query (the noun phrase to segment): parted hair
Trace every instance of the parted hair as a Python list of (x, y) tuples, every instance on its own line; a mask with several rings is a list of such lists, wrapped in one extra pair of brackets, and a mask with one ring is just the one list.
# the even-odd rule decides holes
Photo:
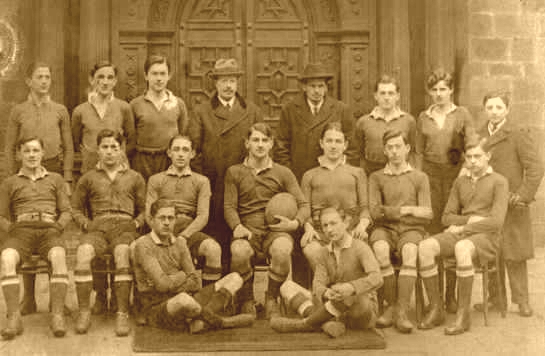
[(469, 150), (477, 147), (481, 147), (483, 151), (487, 153), (490, 151), (490, 147), (486, 144), (486, 138), (482, 137), (477, 134), (473, 134), (473, 135), (468, 136), (465, 141), (464, 147), (464, 151), (468, 151)]
[(247, 135), (248, 140), (249, 139), (253, 132), (256, 131), (261, 133), (270, 138), (274, 138), (273, 132), (271, 127), (267, 124), (262, 122), (260, 122), (253, 124), (249, 129)]
[(114, 71), (114, 73), (117, 77), (118, 71), (117, 67), (110, 62), (111, 61), (104, 60), (97, 63), (91, 68), (90, 72), (90, 76), (93, 77), (98, 70), (105, 67), (111, 67)]
[(343, 130), (342, 129), (342, 123), (339, 121), (335, 121), (331, 122), (328, 122), (324, 127), (321, 133), (321, 134), (320, 138), (323, 139), (327, 131), (331, 130), (336, 131), (337, 131), (343, 134), (345, 141), (346, 139), (346, 135), (345, 135)]
[(153, 202), (150, 207), (150, 215), (151, 217), (155, 217), (158, 211), (163, 208), (175, 208), (175, 203), (173, 200), (161, 198)]
[(330, 205), (325, 207), (320, 210), (320, 220), (322, 219), (323, 215), (325, 215), (327, 213), (331, 213), (333, 212), (338, 214), (341, 218), (343, 221), (346, 217), (346, 213), (344, 209), (338, 204), (334, 204), (336, 205)]
[(377, 92), (380, 84), (392, 84), (395, 86), (396, 90), (396, 92), (399, 92), (400, 89), (398, 80), (394, 77), (386, 74), (383, 74), (377, 82), (375, 83), (374, 92)]
[(175, 140), (179, 139), (183, 139), (188, 141), (193, 149), (193, 147), (194, 147), (192, 139), (189, 136), (185, 135), (181, 135), (179, 134), (174, 136), (169, 140), (168, 145), (168, 149), (171, 149), (173, 144)]
[(37, 61), (38, 62), (34, 62), (28, 65), (25, 72), (26, 78), (32, 78), (33, 75), (35, 71), (39, 68), (48, 68), (51, 75), (52, 70), (51, 66), (45, 62)]
[(495, 90), (497, 91), (492, 91), (487, 93), (483, 98), (482, 104), (485, 105), (489, 99), (496, 98), (500, 98), (503, 102), (507, 108), (509, 108), (510, 102), (510, 93), (506, 91), (500, 90)]
[(23, 137), (17, 141), (17, 146), (16, 146), (19, 150), (23, 147), (22, 146), (29, 142), (34, 141), (38, 141), (43, 149), (44, 149), (44, 143), (42, 139), (42, 138), (39, 137), (34, 135), (33, 136), (29, 136)]
[(389, 140), (393, 138), (399, 137), (403, 137), (402, 138), (405, 145), (409, 144), (408, 139), (406, 133), (398, 129), (388, 129), (383, 135), (382, 139), (383, 145), (386, 145)]
[(99, 146), (104, 138), (112, 137), (121, 145), (124, 143), (125, 139), (123, 135), (119, 132), (116, 132), (110, 129), (102, 129), (97, 135), (97, 137), (96, 142)]
[(455, 88), (454, 87), (454, 78), (453, 74), (449, 72), (442, 68), (437, 68), (429, 75), (426, 82), (426, 86), (428, 90), (432, 88), (438, 83), (443, 80), (445, 84), (446, 85), (451, 89)]
[(153, 64), (163, 64), (163, 63), (167, 65), (168, 72), (170, 73), (171, 69), (171, 65), (167, 57), (163, 55), (157, 54), (151, 54), (146, 60), (144, 64), (144, 71), (147, 75), (149, 70)]

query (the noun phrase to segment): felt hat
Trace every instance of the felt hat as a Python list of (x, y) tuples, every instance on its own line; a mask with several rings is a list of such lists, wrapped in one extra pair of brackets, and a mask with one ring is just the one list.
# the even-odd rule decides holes
[(326, 69), (324, 65), (320, 63), (308, 63), (305, 67), (302, 73), (298, 76), (299, 81), (304, 81), (312, 79), (323, 79), (327, 80), (331, 79), (335, 76)]
[(241, 76), (243, 73), (240, 68), (236, 59), (232, 58), (227, 59), (221, 58), (216, 61), (213, 69), (210, 75), (212, 78), (216, 78), (220, 76)]

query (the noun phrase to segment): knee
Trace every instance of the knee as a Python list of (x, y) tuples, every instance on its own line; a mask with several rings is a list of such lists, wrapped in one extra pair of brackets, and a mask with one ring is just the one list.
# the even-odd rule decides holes
[(402, 248), (401, 252), (403, 264), (410, 265), (416, 265), (416, 261), (418, 253), (418, 247), (416, 244), (412, 243), (406, 243)]
[(387, 242), (382, 240), (378, 240), (380, 241), (376, 241), (373, 245), (373, 250), (378, 261), (381, 266), (389, 265), (391, 263), (390, 260), (390, 248)]
[(90, 266), (91, 261), (95, 256), (95, 251), (94, 247), (90, 244), (82, 244), (78, 246), (76, 254), (77, 263), (80, 264), (89, 264)]
[(129, 264), (129, 245), (125, 244), (122, 244), (115, 246), (113, 253), (114, 255), (114, 259), (117, 267), (118, 269), (120, 265), (123, 266), (128, 266)]
[(66, 259), (66, 253), (64, 248), (62, 247), (55, 247), (51, 248), (48, 254), (49, 260), (53, 263), (64, 262)]
[(250, 259), (253, 254), (253, 250), (250, 244), (247, 240), (241, 239), (237, 239), (232, 242), (230, 247), (231, 253), (231, 257), (233, 262), (240, 262), (245, 261)]
[(437, 241), (433, 238), (429, 238), (420, 242), (420, 244), (418, 247), (418, 254), (421, 264), (422, 265), (426, 265), (433, 261), (437, 255), (439, 251), (439, 246)]
[(305, 248), (303, 248), (303, 253), (308, 261), (312, 264), (316, 262), (318, 259), (320, 255), (320, 253), (323, 247), (319, 242), (313, 241), (305, 246)]
[(474, 245), (473, 244), (470, 240), (465, 239), (457, 241), (454, 247), (455, 255), (457, 261), (462, 259), (466, 261), (469, 260), (471, 261), (472, 254), (474, 249)]
[(291, 255), (293, 248), (293, 243), (291, 238), (282, 236), (275, 239), (272, 243), (269, 249), (269, 254), (271, 255), (271, 259), (276, 259), (274, 260), (283, 259), (288, 259)]
[(218, 242), (210, 238), (209, 238), (201, 242), (199, 249), (199, 255), (203, 256), (207, 259), (221, 260), (221, 247)]
[(2, 267), (4, 271), (9, 270), (14, 270), (16, 266), (20, 259), (20, 256), (17, 250), (11, 248), (7, 248), (3, 250), (2, 251), (0, 257), (1, 259)]

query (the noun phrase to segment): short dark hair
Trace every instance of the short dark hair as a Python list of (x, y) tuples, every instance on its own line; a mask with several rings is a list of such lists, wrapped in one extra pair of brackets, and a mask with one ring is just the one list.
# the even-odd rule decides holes
[(464, 150), (465, 152), (469, 150), (477, 147), (481, 147), (482, 148), (484, 152), (488, 153), (490, 151), (490, 147), (486, 144), (486, 138), (482, 137), (477, 134), (474, 134), (469, 136), (465, 139), (464, 146)]
[(398, 129), (389, 129), (383, 134), (382, 141), (384, 146), (386, 145), (389, 140), (398, 137), (402, 137), (404, 144), (409, 144), (407, 134), (404, 132)]
[(484, 106), (489, 99), (496, 98), (500, 98), (503, 102), (507, 108), (509, 108), (510, 102), (510, 93), (506, 91), (500, 90), (496, 90), (498, 91), (494, 91), (488, 92), (483, 98), (483, 102), (482, 100), (483, 106)]
[(30, 63), (26, 69), (26, 73), (25, 71), (26, 78), (32, 78), (33, 75), (35, 71), (39, 68), (48, 68), (50, 72), (51, 73), (52, 73), (52, 69), (50, 65), (44, 62), (38, 61), (36, 62)]
[(377, 92), (380, 84), (392, 84), (395, 86), (396, 90), (396, 92), (399, 92), (400, 90), (399, 84), (398, 80), (394, 77), (386, 74), (383, 74), (379, 80), (375, 83), (374, 92)]
[(104, 60), (97, 63), (91, 68), (90, 72), (90, 76), (93, 77), (98, 70), (105, 67), (111, 67), (113, 70), (115, 75), (117, 76), (118, 72), (118, 71), (117, 67), (110, 62), (111, 61)]
[(40, 144), (42, 149), (44, 149), (44, 142), (41, 137), (35, 136), (25, 136), (27, 137), (23, 137), (17, 141), (17, 145), (16, 146), (18, 149), (19, 151), (22, 147), (22, 146), (29, 142), (34, 141), (38, 141)]
[(321, 134), (320, 138), (323, 139), (327, 131), (331, 130), (336, 131), (337, 131), (343, 134), (345, 141), (346, 139), (346, 135), (342, 129), (342, 123), (339, 121), (335, 121), (331, 122), (328, 122), (324, 127), (321, 133)]
[(185, 135), (175, 135), (169, 140), (168, 145), (168, 149), (171, 149), (173, 144), (175, 140), (179, 139), (183, 139), (188, 141), (193, 149), (194, 148), (192, 139), (189, 136)]
[(327, 214), (325, 213), (335, 212), (340, 216), (343, 221), (346, 217), (346, 211), (339, 205), (330, 205), (325, 207), (320, 210), (320, 222), (321, 220), (323, 215)]
[(169, 74), (171, 70), (171, 65), (167, 57), (163, 55), (157, 54), (151, 54), (146, 60), (144, 64), (144, 72), (147, 74), (152, 65), (157, 64), (166, 64), (168, 70)]
[(442, 81), (451, 89), (455, 88), (454, 87), (454, 79), (453, 74), (447, 71), (442, 68), (437, 68), (428, 76), (426, 84), (428, 90), (432, 88), (438, 83)]
[(106, 138), (112, 137), (121, 145), (125, 142), (125, 138), (124, 137), (120, 132), (116, 132), (110, 129), (103, 129), (97, 134), (97, 138), (96, 141), (97, 145), (100, 145), (103, 139)]
[(259, 132), (270, 138), (274, 138), (273, 132), (271, 127), (266, 123), (262, 122), (259, 122), (254, 124), (250, 127), (248, 131), (247, 138), (249, 138), (252, 134), (255, 131)]
[(175, 208), (175, 203), (173, 200), (161, 198), (153, 202), (150, 207), (150, 215), (151, 217), (155, 217), (155, 216), (160, 209), (165, 208)]

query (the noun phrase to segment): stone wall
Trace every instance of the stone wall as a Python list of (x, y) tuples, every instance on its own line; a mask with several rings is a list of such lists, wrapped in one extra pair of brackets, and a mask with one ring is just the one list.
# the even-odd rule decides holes
[[(534, 130), (540, 151), (545, 153), (544, 134), (545, 125), (545, 0), (467, 0), (468, 15), (467, 40), (468, 55), (463, 67), (460, 102), (469, 107), (475, 115), (478, 125), (484, 122), (481, 101), (486, 92), (493, 89), (503, 89), (512, 92), (511, 118), (521, 124)], [(536, 245), (545, 245), (545, 184), (541, 183), (536, 202), (532, 205)]]

